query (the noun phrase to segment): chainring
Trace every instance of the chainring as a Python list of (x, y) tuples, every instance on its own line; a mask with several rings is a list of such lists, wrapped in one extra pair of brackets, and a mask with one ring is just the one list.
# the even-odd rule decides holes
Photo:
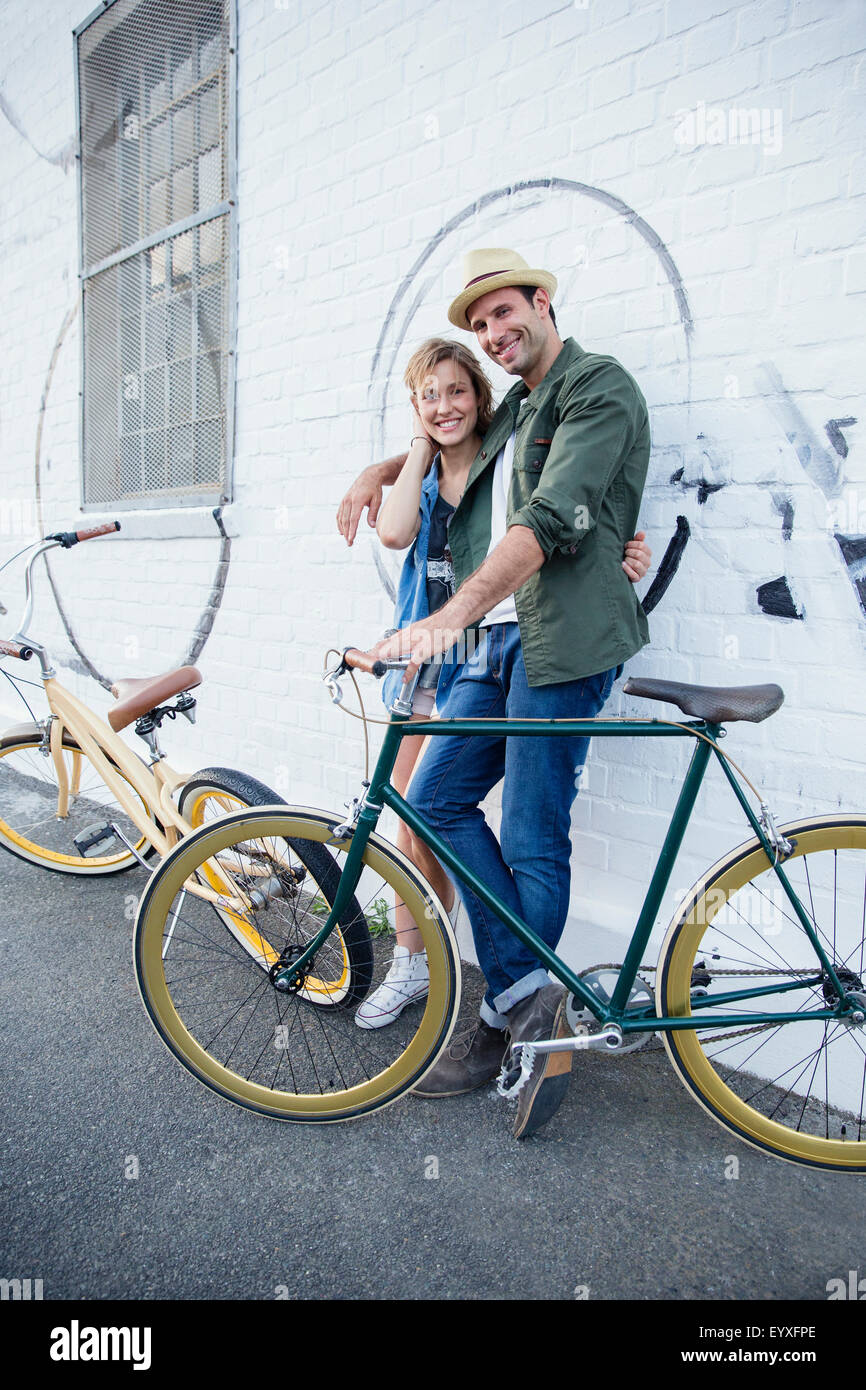
[[(622, 967), (618, 964), (598, 966), (579, 972), (578, 976), (603, 1004), (608, 1006)], [(604, 1025), (588, 1010), (579, 1005), (573, 995), (568, 995), (566, 1005), (566, 1020), (573, 1034), (595, 1033), (600, 1031)], [(634, 981), (626, 1006), (626, 1012), (654, 1007), (654, 994), (648, 983), (639, 976)], [(618, 1055), (637, 1050), (645, 1046), (653, 1038), (654, 1030), (624, 1034), (622, 1045), (614, 1049)]]

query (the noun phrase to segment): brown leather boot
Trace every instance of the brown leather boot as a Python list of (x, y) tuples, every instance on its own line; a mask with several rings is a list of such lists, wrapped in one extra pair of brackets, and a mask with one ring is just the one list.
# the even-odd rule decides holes
[(476, 1024), (453, 1039), (433, 1068), (413, 1090), (412, 1094), (425, 1098), (436, 1098), (460, 1095), (473, 1090), (494, 1079), (500, 1070), (507, 1042), (505, 1031), (491, 1028), (480, 1018)]
[[(572, 1052), (538, 1053), (530, 1075), (520, 1091), (518, 1109), (512, 1132), (520, 1140), (534, 1133), (552, 1118), (566, 1093), (572, 1061)], [(565, 1019), (565, 991), (561, 985), (551, 983), (517, 1004), (508, 1012), (509, 1028), (512, 1043), (570, 1036), (570, 1030)]]

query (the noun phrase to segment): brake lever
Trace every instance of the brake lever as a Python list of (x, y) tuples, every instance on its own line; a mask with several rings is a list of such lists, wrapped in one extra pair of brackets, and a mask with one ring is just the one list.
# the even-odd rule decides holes
[(343, 693), (338, 681), (340, 676), (344, 674), (346, 669), (345, 664), (342, 659), (331, 669), (324, 672), (322, 679), (333, 703), (338, 706), (343, 700)]

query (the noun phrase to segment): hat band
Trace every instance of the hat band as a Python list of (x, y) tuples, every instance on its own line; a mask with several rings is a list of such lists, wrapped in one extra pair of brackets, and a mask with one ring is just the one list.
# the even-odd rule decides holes
[(488, 272), (469, 281), (464, 288), (464, 293), (466, 288), (467, 289), (483, 280), (494, 277), (501, 274), (516, 273), (516, 269), (511, 268), (507, 268), (492, 272)]

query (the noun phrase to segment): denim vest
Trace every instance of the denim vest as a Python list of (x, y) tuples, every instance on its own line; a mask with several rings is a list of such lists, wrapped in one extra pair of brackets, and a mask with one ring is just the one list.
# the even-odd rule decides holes
[[(438, 453), (423, 482), (420, 500), (420, 526), (419, 531), (405, 559), (398, 584), (394, 624), (397, 629), (430, 616), (427, 593), (427, 563), (431, 518), (438, 496)], [(441, 704), (462, 665), (455, 647), (443, 655), (441, 671), (437, 689), (437, 703)], [(390, 671), (383, 681), (382, 701), (389, 707), (400, 692), (403, 681), (403, 671)]]

